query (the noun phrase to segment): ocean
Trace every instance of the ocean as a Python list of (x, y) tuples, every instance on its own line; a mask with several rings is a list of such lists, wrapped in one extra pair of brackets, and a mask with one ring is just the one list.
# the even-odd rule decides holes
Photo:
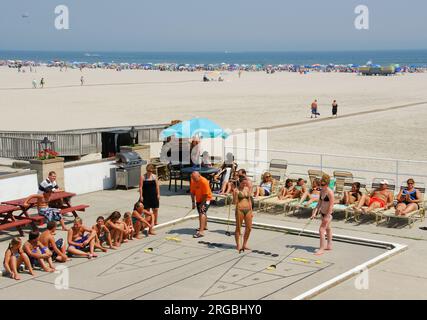
[(93, 63), (97, 62), (116, 63), (166, 63), (189, 64), (218, 64), (222, 63), (233, 64), (249, 64), (276, 65), (283, 64), (306, 65), (320, 64), (324, 65), (329, 64), (354, 64), (363, 65), (370, 61), (374, 64), (385, 65), (397, 64), (409, 66), (427, 66), (427, 50), (391, 50), (387, 51), (368, 51), (314, 52), (94, 52), (59, 52), (49, 51), (0, 51), (0, 60), (18, 60), (42, 62), (56, 61), (81, 62)]

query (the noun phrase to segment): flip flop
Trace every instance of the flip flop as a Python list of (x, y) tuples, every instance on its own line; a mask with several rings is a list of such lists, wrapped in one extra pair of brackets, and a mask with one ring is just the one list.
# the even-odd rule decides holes
[(193, 238), (200, 238), (205, 236), (203, 235), (198, 233), (194, 235), (193, 234)]

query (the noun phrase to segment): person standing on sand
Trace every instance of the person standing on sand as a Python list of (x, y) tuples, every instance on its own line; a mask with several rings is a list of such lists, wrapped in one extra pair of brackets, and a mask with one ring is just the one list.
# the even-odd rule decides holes
[(82, 87), (84, 84), (84, 78), (82, 75), (80, 79), (81, 85)]
[(311, 117), (312, 119), (314, 114), (315, 118), (316, 118), (318, 117), (316, 116), (321, 114), (317, 112), (318, 105), (317, 103), (317, 99), (313, 101), (311, 105)]
[(35, 79), (32, 80), (33, 89), (36, 89), (37, 87), (37, 83)]
[(242, 71), (240, 68), (238, 72), (239, 80), (241, 77)]
[(337, 116), (338, 105), (336, 101), (337, 100), (333, 100), (332, 107), (332, 116), (338, 117)]
[(44, 78), (41, 78), (40, 83), (40, 87), (43, 88), (44, 88), (44, 84), (45, 84)]

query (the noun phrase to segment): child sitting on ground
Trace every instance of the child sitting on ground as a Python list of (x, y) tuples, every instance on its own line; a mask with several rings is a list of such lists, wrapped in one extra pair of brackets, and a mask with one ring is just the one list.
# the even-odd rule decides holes
[(110, 249), (117, 249), (117, 247), (113, 246), (110, 230), (106, 227), (104, 217), (100, 216), (96, 219), (96, 223), (92, 228), (96, 233), (96, 237), (95, 241), (99, 246), (104, 247), (101, 245), (105, 242), (108, 245)]
[[(68, 232), (68, 253), (72, 255), (87, 257), (89, 259), (98, 257), (94, 252), (95, 247), (96, 247), (102, 250), (102, 247), (96, 246), (95, 242), (96, 232), (93, 230), (85, 226), (83, 226), (83, 222), (81, 218), (77, 217), (74, 222), (73, 226)], [(82, 250), (89, 248), (89, 253)]]
[(56, 221), (51, 221), (47, 223), (47, 230), (42, 233), (40, 237), (40, 241), (44, 247), (48, 247), (52, 254), (52, 259), (58, 262), (65, 262), (70, 260), (66, 254), (66, 247), (62, 238), (55, 241), (54, 236), (56, 232)]
[(20, 238), (13, 238), (9, 244), (8, 249), (6, 250), (3, 264), (6, 272), (12, 279), (19, 280), (21, 279), (19, 273), (18, 275), (18, 270), (21, 264), (24, 263), (26, 268), (27, 268), (30, 275), (34, 276), (35, 274), (33, 270), (29, 259), (27, 255), (22, 248), (22, 242)]
[(120, 221), (121, 216), (120, 212), (116, 211), (114, 211), (105, 221), (105, 225), (109, 230), (111, 234), (112, 241), (114, 246), (119, 247), (120, 247), (121, 243), (123, 242), (127, 242), (127, 241), (124, 236), (125, 228), (124, 224)]
[(29, 234), (29, 239), (24, 245), (24, 251), (28, 256), (32, 267), (41, 267), (44, 271), (49, 272), (54, 272), (55, 270), (52, 259), (52, 254), (48, 248), (44, 246), (40, 241), (40, 233), (37, 231), (31, 231)]
[(130, 212), (126, 212), (124, 215), (123, 221), (125, 225), (125, 237), (130, 240), (133, 240), (134, 230), (135, 232), (133, 225)]

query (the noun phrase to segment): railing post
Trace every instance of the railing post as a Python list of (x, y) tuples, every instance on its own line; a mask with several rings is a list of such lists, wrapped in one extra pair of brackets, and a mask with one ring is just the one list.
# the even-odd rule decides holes
[(399, 162), (400, 161), (396, 160), (396, 189), (397, 191), (397, 187), (399, 184)]
[(323, 172), (323, 154), (320, 154), (320, 171)]
[(79, 139), (79, 148), (80, 152), (79, 156), (82, 156), (83, 152), (83, 136), (84, 135), (80, 134)]

